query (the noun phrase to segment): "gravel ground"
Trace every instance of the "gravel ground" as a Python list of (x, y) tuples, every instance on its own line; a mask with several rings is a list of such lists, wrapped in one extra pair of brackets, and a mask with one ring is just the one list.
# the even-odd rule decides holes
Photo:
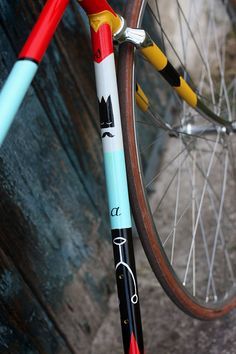
[[(145, 346), (146, 354), (229, 354), (236, 354), (236, 311), (233, 311), (228, 315), (222, 319), (210, 322), (205, 322), (190, 318), (178, 309), (168, 298), (156, 280), (150, 269), (150, 268), (138, 239), (136, 239), (135, 244), (137, 259), (137, 267), (143, 325)], [(110, 310), (103, 322), (91, 346), (91, 354), (102, 354), (106, 353), (113, 354), (123, 354), (122, 349), (117, 298), (116, 293), (111, 296), (109, 304)]]

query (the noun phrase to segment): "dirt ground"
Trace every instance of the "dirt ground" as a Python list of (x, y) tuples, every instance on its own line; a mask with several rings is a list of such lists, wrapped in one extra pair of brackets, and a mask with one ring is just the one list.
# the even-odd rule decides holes
[[(205, 322), (193, 319), (181, 312), (168, 298), (156, 280), (146, 259), (138, 238), (135, 243), (137, 258), (137, 267), (140, 297), (144, 336), (146, 354), (236, 354), (236, 311), (234, 311), (222, 319), (210, 322)], [(107, 316), (104, 320), (91, 346), (91, 354), (123, 354), (122, 347), (117, 299), (116, 292), (111, 296), (109, 304), (110, 310)]]

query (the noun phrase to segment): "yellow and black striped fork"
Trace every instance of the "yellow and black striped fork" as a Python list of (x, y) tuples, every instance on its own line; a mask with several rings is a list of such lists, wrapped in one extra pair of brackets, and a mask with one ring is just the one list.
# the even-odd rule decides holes
[(200, 99), (194, 91), (184, 79), (177, 71), (168, 60), (164, 53), (160, 49), (154, 42), (149, 40), (148, 46), (144, 46), (139, 48), (141, 52), (148, 61), (163, 77), (175, 90), (182, 99), (187, 102), (190, 106), (196, 110), (205, 118), (209, 120), (214, 123), (224, 126), (230, 130), (232, 123), (222, 117), (218, 116), (205, 105)]

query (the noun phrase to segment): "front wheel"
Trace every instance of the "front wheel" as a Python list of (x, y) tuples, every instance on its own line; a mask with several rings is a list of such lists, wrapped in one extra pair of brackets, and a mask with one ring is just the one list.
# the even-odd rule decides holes
[[(169, 296), (181, 309), (190, 315), (202, 319), (212, 319), (223, 315), (236, 306), (236, 138), (235, 131), (227, 132), (225, 128), (214, 125), (180, 100), (174, 92), (129, 43), (120, 48), (119, 67), (118, 71), (121, 111), (132, 209), (136, 225), (145, 251), (154, 273)], [(170, 1), (169, 11), (167, 0), (149, 1), (136, 0), (128, 2), (125, 17), (129, 27), (143, 27), (159, 45), (172, 63), (195, 90), (210, 110), (230, 121), (236, 120), (236, 69), (234, 56), (236, 51), (235, 36), (233, 20), (236, 8), (229, 1), (215, 0), (200, 1), (182, 0)], [(149, 99), (149, 107), (144, 114), (135, 105), (135, 87), (138, 82)], [(159, 123), (161, 119), (170, 126), (173, 132), (161, 128)]]

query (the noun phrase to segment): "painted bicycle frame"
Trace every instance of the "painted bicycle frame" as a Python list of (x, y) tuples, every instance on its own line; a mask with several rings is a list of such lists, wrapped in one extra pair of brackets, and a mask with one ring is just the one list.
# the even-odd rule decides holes
[[(120, 18), (109, 5), (106, 0), (79, 0), (79, 3), (87, 13), (90, 22), (98, 101), (99, 105), (101, 129), (101, 135), (103, 146), (106, 181), (107, 187), (110, 219), (114, 256), (123, 340), (124, 354), (144, 354), (141, 320), (132, 239), (131, 218), (125, 162), (121, 124), (115, 65), (112, 34), (120, 27)], [(70, 0), (47, 0), (39, 18), (20, 53), (16, 62), (0, 94), (0, 147), (4, 139), (31, 83), (37, 71), (39, 65)]]
[[(97, 90), (99, 105), (101, 129), (101, 136), (103, 145), (105, 169), (114, 257), (123, 337), (124, 352), (128, 354), (140, 354), (144, 353), (138, 291), (137, 284), (132, 239), (131, 218), (122, 133), (113, 46), (113, 36), (121, 27), (121, 18), (115, 13), (106, 0), (77, 0), (88, 15), (90, 24)], [(29, 87), (37, 71), (39, 65), (70, 0), (47, 0), (38, 20), (19, 55), (17, 60), (5, 84), (0, 93), (0, 147), (6, 135)], [(160, 73), (179, 95), (185, 101), (209, 120), (230, 130), (235, 129), (234, 122), (230, 122), (210, 111), (182, 77), (178, 73), (155, 43), (149, 38), (149, 45), (140, 46), (140, 50), (146, 58)], [(141, 88), (137, 83), (137, 105), (144, 111), (149, 110), (149, 101)], [(160, 123), (163, 129), (170, 129), (162, 120)]]

